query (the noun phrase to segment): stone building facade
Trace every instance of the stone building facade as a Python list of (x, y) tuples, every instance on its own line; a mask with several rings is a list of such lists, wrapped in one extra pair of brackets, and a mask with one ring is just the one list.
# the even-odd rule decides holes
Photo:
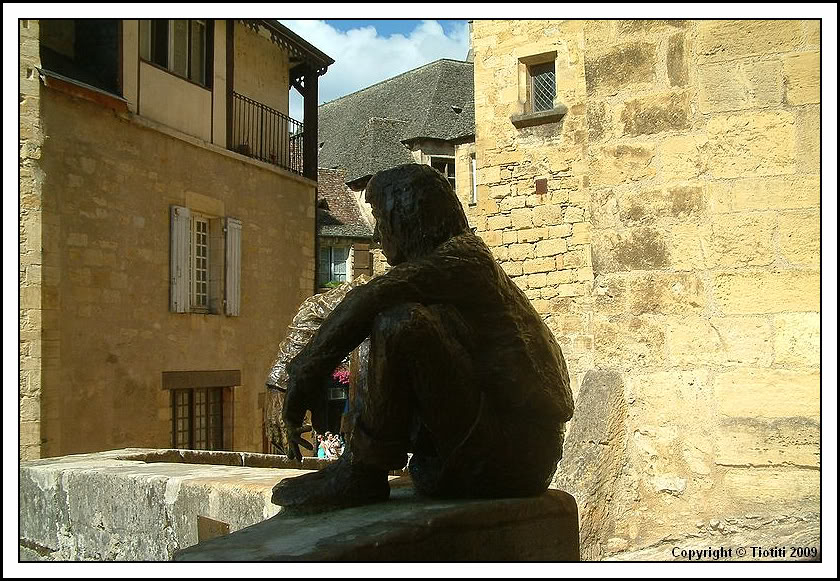
[(318, 238), (317, 244), (318, 260), (317, 269), (319, 290), (325, 290), (329, 287), (363, 276), (370, 278), (373, 273), (373, 255), (371, 251), (375, 222), (369, 207), (364, 200), (363, 192), (354, 191), (346, 185), (345, 169), (340, 168), (330, 169), (318, 167), (317, 216)]
[[(272, 21), (20, 20), (20, 457), (28, 459), (130, 447), (183, 447), (264, 452), (261, 402), (266, 374), (297, 306), (314, 291), (316, 152), (289, 145), (295, 131), (284, 127), (275, 142), (251, 140), (247, 151), (240, 146), (253, 134), (236, 125), (234, 114), (245, 102), (265, 118), (286, 118), (289, 85), (305, 79), (306, 118), (316, 126), (317, 78), (333, 60)], [(106, 84), (88, 73), (103, 70), (96, 59), (105, 54), (114, 74)], [(189, 38), (189, 58), (172, 42)], [(151, 25), (154, 48), (142, 42)], [(85, 29), (91, 21), (114, 32)], [(171, 50), (166, 60), (167, 29)]]
[[(474, 21), (471, 40), (475, 67), (475, 156), (477, 164), (477, 204), (465, 205), (472, 223), (506, 270), (528, 295), (562, 345), (572, 376), (577, 408), (555, 484), (575, 494), (581, 509), (582, 556), (586, 559), (625, 558), (671, 559), (670, 547), (678, 542), (717, 545), (724, 539), (752, 542), (819, 541), (820, 473), (820, 21), (484, 21)], [(554, 108), (548, 117), (528, 110), (532, 80), (548, 66), (554, 74)]]

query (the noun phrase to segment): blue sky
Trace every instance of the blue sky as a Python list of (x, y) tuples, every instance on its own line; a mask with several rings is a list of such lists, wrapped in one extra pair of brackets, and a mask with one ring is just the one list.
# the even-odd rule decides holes
[[(279, 20), (285, 25), (327, 54), (336, 61), (321, 78), (319, 84), (319, 103), (330, 101), (440, 58), (465, 60), (469, 47), (468, 25), (466, 20), (384, 20)], [(290, 93), (290, 117), (303, 120), (302, 100), (293, 89)]]
[[(374, 26), (380, 36), (389, 36), (393, 34), (402, 34), (407, 35), (422, 22), (422, 20), (398, 19), (362, 20), (339, 19), (337, 20), (325, 20), (326, 23), (340, 31), (345, 31), (356, 28), (362, 28), (366, 26)], [(445, 32), (449, 33), (458, 25), (462, 25), (467, 21), (463, 20), (437, 20), (442, 26)]]

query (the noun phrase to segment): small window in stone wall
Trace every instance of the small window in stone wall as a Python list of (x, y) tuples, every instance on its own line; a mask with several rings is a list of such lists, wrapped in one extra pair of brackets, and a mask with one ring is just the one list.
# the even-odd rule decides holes
[(556, 73), (557, 51), (550, 51), (542, 53), (520, 57), (518, 67), (518, 96), (520, 109), (510, 117), (512, 124), (519, 129), (562, 121), (567, 109), (562, 103), (556, 103), (557, 97), (557, 77)]
[(172, 389), (173, 444), (174, 448), (205, 450), (224, 450), (224, 437), (223, 390), (229, 388), (217, 387), (180, 389)]
[(530, 65), (528, 68), (528, 74), (529, 80), (528, 84), (529, 98), (528, 100), (530, 112), (547, 111), (553, 109), (556, 90), (555, 63), (553, 61), (536, 65)]

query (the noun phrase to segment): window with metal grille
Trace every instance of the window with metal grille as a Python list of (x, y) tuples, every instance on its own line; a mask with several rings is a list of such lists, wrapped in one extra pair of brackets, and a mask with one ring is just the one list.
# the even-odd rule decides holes
[(223, 387), (209, 388), (179, 389), (172, 390), (173, 432), (173, 447), (186, 449), (219, 450), (224, 449), (223, 438), (224, 433), (223, 416)]
[(175, 74), (205, 86), (209, 86), (208, 66), (211, 66), (208, 58), (209, 32), (210, 28), (205, 20), (174, 20), (156, 19), (156, 20), (139, 20), (140, 54), (142, 59), (167, 69)]
[(432, 167), (444, 175), (448, 180), (454, 191), (456, 191), (456, 176), (454, 158), (446, 157), (431, 157), (430, 163)]
[(207, 218), (194, 214), (191, 225), (191, 242), (190, 246), (191, 266), (190, 271), (191, 305), (193, 309), (204, 310), (208, 309), (209, 259), (209, 222)]
[(554, 108), (554, 101), (556, 94), (555, 66), (553, 61), (536, 65), (532, 65), (528, 67), (529, 76), (530, 84), (529, 82), (530, 104), (531, 112), (546, 111)]

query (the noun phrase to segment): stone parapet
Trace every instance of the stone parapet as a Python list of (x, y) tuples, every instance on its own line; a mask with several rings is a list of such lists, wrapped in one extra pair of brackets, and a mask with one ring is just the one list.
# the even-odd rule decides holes
[(270, 502), (272, 488), (281, 479), (323, 467), (325, 461), (310, 457), (302, 464), (290, 461), (286, 457), (249, 453), (135, 448), (20, 462), (20, 560), (100, 561), (169, 561), (175, 552), (203, 540), (201, 521), (215, 521), (226, 530), (235, 531), (270, 518), (281, 509)]
[(550, 490), (536, 498), (473, 500), (436, 500), (417, 498), (412, 486), (403, 479), (392, 483), (391, 498), (386, 502), (340, 510), (304, 515), (285, 513), (232, 534), (210, 540), (176, 553), (175, 561), (357, 561), (365, 562), (536, 561), (579, 561), (577, 506), (572, 496), (562, 491)]
[[(391, 472), (392, 498), (387, 503), (317, 515), (286, 514), (270, 502), (272, 488), (281, 480), (324, 467), (329, 461), (306, 457), (302, 464), (281, 456), (239, 452), (130, 448), (22, 462), (20, 466), (20, 515), (19, 558), (23, 561), (168, 561), (173, 559), (225, 561), (315, 560), (435, 561), (440, 560), (526, 560), (575, 561), (579, 559), (577, 508), (572, 496), (552, 489), (539, 498), (456, 501), (417, 500), (405, 472)], [(271, 518), (283, 513), (283, 519)]]

